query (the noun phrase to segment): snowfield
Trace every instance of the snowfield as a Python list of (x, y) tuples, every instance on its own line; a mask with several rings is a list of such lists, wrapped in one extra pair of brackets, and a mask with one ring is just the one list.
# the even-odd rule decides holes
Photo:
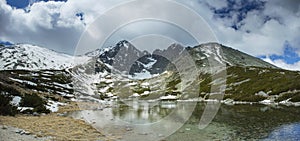
[(91, 58), (87, 56), (76, 56), (76, 57), (62, 53), (55, 52), (55, 51), (44, 48), (38, 46), (26, 44), (16, 44), (18, 45), (9, 46), (11, 47), (0, 48), (0, 70), (28, 70), (55, 69), (57, 70), (62, 69), (69, 68), (87, 61)]

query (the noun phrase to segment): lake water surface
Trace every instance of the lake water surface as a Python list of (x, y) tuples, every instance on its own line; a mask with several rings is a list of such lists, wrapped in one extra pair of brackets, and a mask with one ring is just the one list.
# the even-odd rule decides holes
[(77, 118), (83, 118), (107, 136), (116, 136), (120, 138), (117, 140), (156, 140), (179, 141), (219, 140), (300, 140), (300, 107), (289, 107), (281, 105), (242, 104), (238, 105), (229, 105), (221, 104), (216, 115), (214, 117), (208, 126), (203, 129), (199, 129), (199, 122), (202, 115), (207, 104), (206, 102), (152, 102), (130, 101), (124, 102), (117, 102), (111, 107), (98, 110), (87, 110), (71, 113), (70, 116)]

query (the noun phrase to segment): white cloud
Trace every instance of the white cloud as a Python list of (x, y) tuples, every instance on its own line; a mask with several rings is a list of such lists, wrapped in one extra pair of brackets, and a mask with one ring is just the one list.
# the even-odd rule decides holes
[(55, 2), (51, 1), (47, 2), (41, 2), (35, 3), (30, 7), (26, 10), (30, 10), (30, 12), (27, 12), (22, 9), (14, 9), (7, 5), (4, 0), (0, 0), (0, 13), (4, 13), (0, 15), (0, 24), (2, 25), (0, 28), (0, 39), (16, 43), (28, 43), (35, 44), (43, 46), (48, 47), (55, 50), (66, 52), (70, 49), (65, 47), (75, 45), (77, 44), (73, 41), (79, 37), (81, 30), (83, 30), (83, 25), (79, 19), (74, 19), (71, 26), (61, 26), (58, 22), (66, 20), (59, 17), (60, 13), (60, 9), (65, 2)]
[[(300, 43), (299, 39), (300, 35), (300, 26), (300, 8), (300, 3), (292, 0), (285, 1), (275, 0), (270, 1), (266, 1), (265, 8), (262, 10), (253, 10), (247, 13), (244, 19), (237, 24), (241, 26), (239, 30), (235, 30), (229, 26), (233, 25), (236, 21), (238, 12), (234, 11), (230, 13), (231, 17), (227, 18), (216, 18), (212, 16), (206, 19), (211, 25), (221, 43), (235, 48), (255, 56), (272, 54), (276, 54), (281, 55), (283, 52), (283, 46), (286, 40), (294, 47), (300, 49)], [(209, 5), (218, 9), (219, 6), (217, 6), (210, 2)], [(267, 16), (273, 18), (265, 21)], [(233, 7), (242, 6), (238, 4)]]
[[(0, 40), (15, 42), (15, 43), (24, 42), (44, 46), (58, 51), (72, 53), (82, 33), (88, 25), (94, 21), (98, 16), (111, 8), (125, 2), (120, 0), (115, 1), (99, 0), (91, 0), (87, 1), (75, 0), (69, 0), (66, 2), (55, 2), (53, 1), (33, 3), (32, 6), (27, 8), (31, 12), (26, 12), (21, 9), (14, 9), (7, 5), (5, 0), (0, 0)], [(237, 21), (238, 11), (231, 12), (231, 18), (216, 18), (213, 11), (211, 9), (212, 7), (220, 9), (228, 6), (227, 1), (221, 0), (206, 0), (194, 1), (176, 0), (179, 2), (191, 8), (204, 18), (212, 28), (221, 43), (232, 47), (255, 56), (276, 54), (283, 55), (284, 44), (287, 40), (291, 46), (300, 50), (300, 21), (300, 2), (293, 0), (262, 0), (266, 2), (265, 7), (261, 10), (253, 10), (247, 13), (244, 19), (238, 23), (240, 27), (239, 31), (229, 27)], [(124, 10), (121, 15), (115, 18), (122, 18), (129, 14), (137, 15), (140, 13), (130, 13)], [(77, 13), (83, 13), (83, 20), (76, 16)], [(153, 5), (140, 5), (141, 10)], [(238, 4), (232, 7), (237, 8), (241, 6), (241, 0)], [(266, 17), (272, 18), (266, 21)], [(171, 15), (163, 15), (166, 16), (173, 16)]]
[(266, 58), (263, 59), (263, 60), (280, 68), (282, 68), (288, 70), (292, 70), (299, 71), (300, 69), (300, 61), (297, 62), (293, 64), (289, 64), (287, 63), (283, 60), (282, 59), (272, 60), (268, 57)]
[[(34, 44), (42, 46), (62, 52), (66, 52), (72, 54), (75, 47), (80, 37), (85, 28), (85, 24), (91, 23), (98, 15), (102, 13), (116, 3), (118, 3), (118, 1), (90, 0), (88, 1), (70, 0), (66, 2), (57, 2), (53, 1), (43, 2), (43, 1), (34, 3), (30, 6), (25, 9), (27, 10), (13, 8), (7, 4), (5, 0), (0, 0), (0, 40), (13, 42), (16, 43), (27, 43)], [(84, 20), (82, 21), (75, 15), (78, 13), (84, 13)]]
[[(6, 0), (0, 0), (1, 9), (0, 10), (0, 23), (1, 27), (0, 40), (8, 41), (16, 43), (28, 43), (42, 46), (59, 51), (64, 52), (72, 53), (81, 35), (87, 26), (88, 27), (100, 15), (113, 7), (127, 2), (119, 0), (115, 1), (99, 0), (80, 1), (76, 0), (69, 0), (66, 2), (57, 2), (53, 1), (43, 2), (37, 2), (33, 4), (25, 10), (21, 9), (15, 9), (6, 4)], [(162, 2), (157, 0), (145, 3), (139, 2), (139, 5), (132, 7), (135, 11), (130, 10), (130, 7), (121, 9), (118, 16), (111, 17), (109, 22), (105, 21), (108, 27), (118, 24), (117, 22), (133, 17), (144, 17), (140, 13), (145, 13), (145, 9), (154, 9), (153, 6), (159, 7), (162, 9), (166, 8), (167, 13), (154, 14), (158, 11), (148, 11), (150, 14), (159, 16), (166, 19), (173, 19), (179, 21), (186, 25), (192, 25), (192, 22), (189, 22), (186, 16), (178, 16), (177, 11), (175, 11), (173, 6), (159, 4)], [(83, 16), (83, 20), (79, 17), (75, 15), (82, 12)], [(164, 26), (161, 27), (161, 32), (165, 32), (169, 29), (163, 29)], [(208, 38), (203, 34), (198, 34), (204, 38)], [(142, 32), (135, 29), (130, 31)], [(106, 34), (106, 32), (100, 32), (100, 34)], [(182, 34), (174, 33), (177, 36)], [(174, 11), (173, 13), (168, 12), (170, 11)], [(107, 27), (102, 30), (107, 30)], [(138, 29), (143, 29), (142, 27)]]
[(219, 9), (223, 8), (227, 6), (227, 1), (223, 0), (205, 0), (206, 3), (218, 9)]

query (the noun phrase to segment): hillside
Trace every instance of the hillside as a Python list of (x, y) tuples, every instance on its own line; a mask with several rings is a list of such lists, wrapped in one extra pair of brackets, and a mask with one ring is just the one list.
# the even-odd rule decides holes
[(59, 53), (45, 48), (33, 45), (25, 44), (15, 44), (17, 45), (13, 45), (6, 47), (0, 47), (0, 70), (40, 70), (51, 69), (58, 70), (68, 68), (70, 68), (79, 63), (84, 62), (90, 58), (87, 56), (81, 56), (74, 57), (63, 53)]
[[(164, 50), (155, 50), (152, 54), (145, 51), (140, 51), (127, 41), (121, 41), (114, 46), (90, 52), (85, 55), (75, 57), (59, 53), (39, 47), (30, 45), (13, 45), (9, 47), (0, 47), (1, 60), (0, 77), (1, 94), (9, 97), (10, 100), (16, 99), (22, 99), (29, 95), (36, 95), (42, 98), (42, 104), (50, 109), (51, 105), (57, 105), (56, 101), (63, 102), (74, 100), (87, 100), (100, 101), (106, 99), (125, 99), (136, 98), (146, 100), (156, 100), (168, 98), (184, 100), (196, 99), (201, 100), (216, 98), (216, 93), (211, 93), (211, 86), (222, 83), (226, 84), (224, 99), (238, 101), (271, 103), (276, 102), (283, 104), (289, 104), (292, 102), (300, 102), (300, 73), (295, 71), (290, 71), (281, 69), (259, 59), (231, 48), (215, 43), (208, 43), (193, 47), (189, 47), (185, 48), (178, 44), (173, 44)], [(192, 69), (185, 64), (180, 65), (178, 58), (184, 58), (187, 52), (195, 63), (197, 69)], [(216, 68), (217, 75), (211, 72), (211, 62), (215, 62), (222, 65), (226, 66), (226, 70), (219, 70)], [(227, 76), (213, 79), (213, 78), (223, 73)], [(181, 68), (182, 72), (178, 71), (178, 62)], [(79, 59), (78, 63), (73, 63), (75, 59)]]

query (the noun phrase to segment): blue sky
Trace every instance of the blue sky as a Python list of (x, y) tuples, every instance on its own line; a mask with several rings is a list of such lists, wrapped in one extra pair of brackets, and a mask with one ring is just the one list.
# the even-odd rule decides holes
[[(16, 8), (25, 8), (30, 5), (36, 2), (42, 1), (47, 2), (50, 0), (6, 0), (9, 5)], [(68, 1), (66, 0), (52, 0), (55, 1)]]
[[(232, 23), (227, 26), (229, 26), (235, 30), (241, 30), (241, 27), (246, 23), (242, 21), (246, 18), (246, 17), (249, 12), (256, 11), (260, 11), (264, 10), (266, 2), (267, 1), (253, 0), (244, 0), (240, 2), (239, 2), (235, 0), (227, 0), (227, 3), (228, 2), (226, 7), (218, 8), (220, 9), (213, 7), (210, 8), (214, 11), (214, 15), (216, 18), (225, 19), (233, 19)], [(282, 46), (283, 50), (281, 54), (276, 54), (258, 55), (259, 58), (264, 59), (268, 58), (273, 61), (278, 60), (283, 60), (286, 64), (290, 64), (291, 65), (296, 63), (300, 61), (299, 53), (298, 55), (299, 50), (291, 45), (288, 41), (285, 41), (283, 45)], [(283, 22), (275, 15), (264, 15), (263, 18), (263, 23), (266, 23), (267, 21), (274, 20), (278, 21), (279, 23)], [(249, 30), (244, 31), (247, 33), (252, 32)], [(237, 16), (233, 18), (233, 15)], [(236, 13), (236, 14), (232, 14), (232, 13)]]
[(298, 53), (296, 53), (300, 51), (299, 50), (295, 48), (294, 48), (287, 43), (284, 46), (284, 51), (282, 55), (278, 55), (274, 54), (268, 56), (264, 55), (265, 56), (259, 56), (259, 58), (266, 59), (266, 58), (270, 58), (272, 60), (283, 60), (288, 64), (292, 64), (296, 63), (300, 61), (300, 57)]
[(284, 54), (280, 56), (281, 55), (272, 55), (269, 57), (273, 60), (276, 60), (281, 59), (286, 61), (286, 63), (291, 64), (293, 64), (299, 61), (300, 59), (299, 55), (296, 53), (297, 51), (296, 49), (290, 46), (288, 45), (290, 44), (287, 44), (284, 49)]
[[(218, 18), (231, 18), (235, 20), (234, 21), (231, 26), (231, 27), (236, 30), (240, 30), (239, 29), (242, 23), (243, 18), (244, 20), (248, 12), (250, 12), (254, 10), (262, 10), (264, 7), (265, 2), (261, 1), (254, 1), (244, 0), (240, 2), (239, 2), (235, 0), (228, 0), (227, 6), (226, 7), (218, 8), (220, 9), (213, 7), (210, 8), (214, 11), (214, 15)], [(237, 17), (235, 19), (232, 17), (234, 15), (231, 13), (236, 13)]]
[(7, 0), (7, 3), (12, 6), (18, 8), (24, 8), (28, 6), (29, 4), (29, 0)]
[[(190, 8), (199, 14), (208, 23), (215, 34), (219, 42), (223, 44), (245, 52), (251, 55), (259, 57), (268, 62), (283, 68), (295, 70), (300, 70), (300, 59), (299, 55), (300, 43), (300, 1), (294, 0), (199, 0), (175, 0), (179, 3)], [(0, 0), (0, 32), (0, 42), (23, 43), (28, 43), (41, 46), (61, 52), (72, 54), (81, 35), (86, 28), (99, 16), (109, 9), (125, 1), (122, 0), (109, 1), (105, 0), (89, 0), (85, 1), (71, 0), (57, 0), (53, 1), (43, 0)], [(165, 32), (165, 25), (160, 26), (156, 29)], [(135, 34), (136, 31), (130, 30), (131, 34)], [(180, 34), (175, 31), (169, 34)], [(10, 28), (12, 24), (15, 28)], [(123, 14), (131, 14), (125, 12)], [(127, 38), (123, 36), (119, 38)], [(136, 7), (142, 7), (141, 5)]]

